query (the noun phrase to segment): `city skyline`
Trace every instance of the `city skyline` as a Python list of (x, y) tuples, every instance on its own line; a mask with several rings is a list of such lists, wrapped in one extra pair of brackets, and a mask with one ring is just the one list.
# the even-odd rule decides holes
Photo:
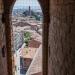
[(25, 8), (29, 6), (33, 7), (31, 8), (36, 8), (40, 9), (40, 5), (38, 1), (36, 0), (17, 0), (14, 5), (13, 9)]

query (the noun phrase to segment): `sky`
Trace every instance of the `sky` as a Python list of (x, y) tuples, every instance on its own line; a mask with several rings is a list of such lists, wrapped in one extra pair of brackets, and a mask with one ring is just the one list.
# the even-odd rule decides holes
[(15, 8), (24, 8), (26, 6), (31, 6), (31, 7), (35, 6), (39, 8), (40, 8), (39, 2), (36, 0), (16, 0), (14, 7)]

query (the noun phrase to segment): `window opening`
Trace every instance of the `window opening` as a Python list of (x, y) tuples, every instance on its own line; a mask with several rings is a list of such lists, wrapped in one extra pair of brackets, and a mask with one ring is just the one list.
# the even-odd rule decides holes
[(12, 38), (12, 41), (13, 45), (12, 52), (13, 68), (12, 66), (13, 70), (13, 75), (37, 75), (35, 74), (40, 75), (42, 75), (42, 27), (43, 19), (43, 15), (40, 5), (37, 0), (17, 0), (14, 5), (12, 13), (12, 31), (13, 29), (12, 34), (13, 34)]

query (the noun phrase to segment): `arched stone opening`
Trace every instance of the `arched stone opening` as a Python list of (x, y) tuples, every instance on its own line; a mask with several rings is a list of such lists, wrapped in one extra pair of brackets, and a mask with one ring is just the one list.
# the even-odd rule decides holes
[[(11, 20), (10, 22), (11, 18), (11, 14), (13, 6), (16, 0), (12, 0), (8, 1), (9, 0), (3, 0), (4, 2), (4, 10), (3, 17), (3, 21), (5, 24), (6, 37), (6, 41), (7, 53), (7, 59), (8, 71), (8, 75), (12, 75), (12, 56), (11, 53), (12, 55), (11, 50), (12, 45), (11, 42), (11, 28), (12, 30), (11, 25)], [(49, 0), (44, 0), (46, 1), (40, 0), (38, 0), (41, 6), (44, 18), (43, 23), (43, 75), (47, 75), (48, 71), (48, 33), (49, 31), (48, 32), (49, 24), (49, 20), (50, 22), (49, 15)]]
[[(47, 74), (56, 75), (75, 75), (75, 24), (74, 26), (75, 22), (74, 23), (75, 15), (75, 1), (73, 0), (65, 0), (67, 1), (61, 0), (50, 0), (52, 4), (50, 4), (50, 13), (51, 17), (49, 20), (49, 0), (39, 0), (43, 9), (44, 17), (45, 17), (44, 20), (43, 31), (44, 35), (43, 40), (43, 55), (45, 55), (43, 62), (44, 62), (43, 65), (43, 75), (49, 75)], [(11, 4), (14, 1), (12, 0), (3, 0), (5, 1), (4, 6), (5, 4), (5, 10), (4, 14), (5, 16), (3, 20), (4, 23), (5, 21), (6, 27), (6, 33), (7, 37), (6, 35), (7, 46), (8, 62), (8, 74), (11, 75), (12, 75), (12, 71), (11, 64), (12, 66), (11, 57), (11, 41), (10, 43), (11, 39), (11, 35), (10, 31), (11, 27), (10, 26), (10, 22), (7, 22), (11, 19), (8, 16), (10, 15), (9, 11)], [(48, 39), (48, 33), (45, 32), (48, 32), (49, 24), (50, 19), (52, 24), (50, 25), (49, 34), (49, 42)], [(48, 41), (49, 43), (49, 57), (47, 57), (48, 51)], [(47, 67), (47, 64), (49, 60), (49, 64)], [(49, 71), (47, 68), (49, 66)], [(61, 35), (61, 36), (58, 35), (62, 34)], [(67, 22), (66, 24), (64, 23)], [(58, 22), (57, 20), (58, 18)]]

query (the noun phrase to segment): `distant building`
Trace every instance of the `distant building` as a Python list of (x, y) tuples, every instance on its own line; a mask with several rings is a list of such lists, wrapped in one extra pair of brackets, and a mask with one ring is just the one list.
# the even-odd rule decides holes
[(25, 75), (33, 59), (36, 52), (37, 48), (24, 48), (25, 46), (25, 44), (23, 44), (22, 47), (15, 52), (14, 56), (15, 60), (14, 58), (15, 69), (14, 72), (15, 70), (15, 75)]
[(34, 57), (26, 73), (26, 75), (42, 75), (42, 45), (40, 45), (36, 52)]
[(29, 5), (29, 16), (31, 16), (31, 7)]
[(14, 32), (13, 35), (14, 47), (14, 51), (19, 50), (17, 49), (21, 48), (22, 44), (23, 46), (24, 40), (24, 33), (22, 32)]
[(29, 41), (29, 43), (28, 47), (35, 48), (39, 48), (40, 44), (42, 43), (34, 39), (33, 39)]

